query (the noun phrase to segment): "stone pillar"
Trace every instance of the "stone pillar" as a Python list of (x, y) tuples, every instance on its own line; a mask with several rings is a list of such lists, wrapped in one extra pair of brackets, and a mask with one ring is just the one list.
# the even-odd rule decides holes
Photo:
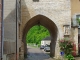
[(74, 36), (73, 39), (74, 37), (74, 42), (76, 45), (76, 53), (78, 56), (78, 28), (76, 28), (78, 27), (74, 28)]
[(60, 49), (58, 40), (56, 41), (55, 52), (55, 57), (53, 58), (57, 59), (60, 59), (61, 57), (60, 53)]
[(53, 57), (55, 56), (55, 50), (56, 42), (55, 37), (51, 39), (50, 48), (50, 56)]
[(78, 27), (72, 27), (71, 30), (71, 37), (74, 42), (76, 45), (76, 53), (78, 56)]

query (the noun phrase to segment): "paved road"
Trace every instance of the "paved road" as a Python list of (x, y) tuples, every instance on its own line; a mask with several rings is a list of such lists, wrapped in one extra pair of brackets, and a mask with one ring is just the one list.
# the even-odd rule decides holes
[(50, 57), (50, 56), (46, 54), (41, 50), (39, 48), (35, 48), (31, 47), (28, 46), (28, 58), (24, 60), (55, 60), (51, 58)]

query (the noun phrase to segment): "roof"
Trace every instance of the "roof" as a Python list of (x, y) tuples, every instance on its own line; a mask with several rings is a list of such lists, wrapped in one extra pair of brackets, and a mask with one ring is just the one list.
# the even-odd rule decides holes
[(51, 37), (49, 36), (43, 39), (44, 40), (51, 40)]

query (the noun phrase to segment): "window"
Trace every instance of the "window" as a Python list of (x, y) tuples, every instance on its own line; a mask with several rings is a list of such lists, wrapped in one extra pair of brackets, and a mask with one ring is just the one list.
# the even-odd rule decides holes
[(76, 15), (76, 19), (80, 26), (80, 15)]
[(39, 2), (39, 0), (33, 0), (33, 2)]
[(80, 15), (76, 15), (77, 18), (80, 19)]
[(74, 16), (73, 14), (72, 21), (72, 27), (78, 27), (80, 24), (80, 14), (75, 14)]

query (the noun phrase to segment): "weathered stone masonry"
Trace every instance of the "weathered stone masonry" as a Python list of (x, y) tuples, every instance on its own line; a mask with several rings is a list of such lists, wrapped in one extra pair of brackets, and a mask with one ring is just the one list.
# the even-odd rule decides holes
[[(70, 27), (71, 29), (71, 5), (69, 4), (71, 4), (70, 0), (39, 0), (39, 2), (35, 2), (32, 0), (21, 0), (21, 17), (22, 23), (20, 27), (21, 29), (21, 35), (23, 35), (23, 30), (28, 21), (35, 16), (40, 15), (46, 16), (48, 18), (54, 22), (58, 29), (58, 37), (56, 43), (55, 52), (55, 56), (59, 56), (60, 54), (59, 55), (59, 49), (58, 40), (59, 38), (63, 38), (64, 34), (64, 29), (63, 25), (68, 24)], [(46, 23), (45, 21), (44, 23)], [(56, 51), (57, 49), (58, 51)], [(22, 39), (22, 36), (21, 37)]]

